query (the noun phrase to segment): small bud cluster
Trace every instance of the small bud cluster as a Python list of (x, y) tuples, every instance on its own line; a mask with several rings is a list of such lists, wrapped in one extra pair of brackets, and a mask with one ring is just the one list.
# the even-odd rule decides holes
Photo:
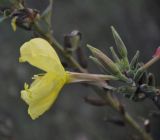
[(112, 46), (111, 48), (110, 46), (111, 55), (112, 53), (113, 60), (110, 58), (108, 56), (98, 49), (91, 46), (92, 45), (87, 45), (87, 46), (91, 51), (93, 55), (93, 56), (89, 57), (102, 69), (103, 69), (106, 74), (108, 73), (114, 76), (120, 81), (124, 82), (125, 83), (118, 87), (114, 87), (113, 93), (114, 92), (119, 93), (124, 95), (126, 97), (134, 101), (141, 101), (147, 98), (149, 98), (154, 101), (155, 104), (159, 107), (160, 107), (160, 100), (159, 91), (160, 90), (155, 87), (155, 78), (154, 74), (150, 73), (147, 72), (147, 69), (153, 64), (160, 59), (160, 46), (156, 51), (154, 57), (145, 64), (141, 62), (138, 61), (140, 53), (138, 50), (136, 53), (130, 62), (129, 62), (127, 49), (126, 48), (122, 40), (117, 32), (114, 28), (115, 27), (111, 27), (114, 39), (115, 39), (115, 43), (117, 47), (118, 55)]

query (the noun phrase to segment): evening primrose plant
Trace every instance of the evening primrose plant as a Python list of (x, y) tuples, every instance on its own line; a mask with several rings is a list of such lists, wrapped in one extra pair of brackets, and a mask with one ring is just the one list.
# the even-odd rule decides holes
[[(24, 90), (21, 91), (21, 97), (28, 105), (28, 113), (32, 119), (36, 119), (50, 108), (57, 98), (61, 90), (65, 84), (73, 83), (78, 82), (84, 82), (90, 84), (99, 86), (99, 83), (101, 83), (101, 87), (111, 91), (119, 93), (135, 101), (142, 100), (149, 97), (156, 102), (157, 98), (157, 92), (159, 92), (150, 81), (154, 79), (146, 75), (144, 75), (147, 68), (151, 66), (154, 63), (159, 60), (159, 47), (154, 56), (150, 61), (138, 68), (136, 66), (131, 69), (131, 65), (123, 68), (117, 63), (113, 61), (106, 55), (101, 51), (89, 45), (87, 45), (93, 54), (92, 58), (94, 58), (93, 61), (95, 61), (108, 72), (109, 70), (110, 75), (106, 74), (99, 74), (81, 73), (65, 71), (64, 67), (61, 63), (59, 58), (53, 47), (45, 40), (41, 38), (35, 38), (23, 44), (20, 48), (20, 55), (19, 62), (27, 62), (32, 65), (42, 70), (45, 73), (32, 76), (33, 81), (30, 86), (26, 82), (24, 85)], [(111, 86), (104, 82), (105, 80), (109, 81), (110, 80), (117, 80), (127, 84), (126, 85), (122, 84), (122, 86), (116, 87)], [(116, 37), (121, 43), (119, 36), (112, 26), (113, 33)], [(124, 66), (127, 59), (127, 64), (128, 66), (128, 58), (123, 61), (123, 57), (119, 61), (122, 61), (121, 65)], [(120, 48), (122, 53), (127, 48), (123, 45), (118, 47)], [(133, 66), (133, 61), (137, 56), (137, 52), (131, 63)], [(146, 81), (142, 81), (143, 76), (146, 76)], [(125, 57), (128, 55), (123, 55), (128, 52), (126, 51), (121, 55)], [(135, 62), (135, 65), (138, 65), (138, 62)]]
[[(87, 64), (87, 60), (84, 59), (83, 49), (80, 44), (81, 38), (81, 33), (76, 30), (64, 36), (64, 45), (62, 46), (54, 37), (52, 33), (51, 19), (53, 0), (50, 0), (48, 7), (40, 14), (38, 10), (29, 8), (24, 3), (24, 1), (14, 0), (17, 2), (10, 7), (0, 8), (1, 21), (8, 19), (10, 19), (13, 31), (16, 31), (19, 27), (27, 31), (32, 31), (39, 38), (34, 38), (20, 46), (20, 55), (19, 62), (27, 62), (33, 66), (43, 71), (41, 74), (37, 74), (32, 77), (33, 81), (31, 84), (24, 83), (24, 90), (21, 91), (21, 98), (25, 101), (28, 106), (28, 113), (32, 119), (36, 119), (50, 109), (55, 102), (60, 92), (64, 85), (72, 83), (83, 82), (87, 84), (96, 92), (100, 99), (85, 98), (85, 101), (90, 104), (98, 106), (104, 106), (106, 105), (117, 111), (122, 118), (121, 122), (128, 124), (134, 128), (141, 136), (145, 140), (153, 140), (151, 136), (148, 132), (150, 125), (149, 118), (144, 123), (144, 128), (131, 116), (125, 108), (123, 103), (119, 100), (116, 95), (121, 95), (135, 102), (140, 102), (146, 99), (151, 99), (160, 110), (160, 92), (156, 85), (156, 80), (154, 74), (148, 71), (148, 68), (160, 59), (160, 46), (156, 51), (153, 57), (146, 63), (144, 63), (139, 60), (140, 53), (138, 50), (130, 61), (128, 58), (128, 53), (125, 45), (117, 31), (112, 26), (111, 28), (117, 49), (115, 51), (114, 47), (110, 47), (110, 50), (112, 57), (108, 57), (104, 52), (88, 44), (86, 48), (91, 51), (92, 55), (89, 57), (104, 74), (91, 74), (88, 69)], [(68, 64), (70, 69), (77, 72), (66, 71), (61, 62), (54, 48), (58, 50), (65, 59), (66, 64)], [(111, 119), (115, 124), (119, 125), (119, 120)], [(118, 81), (113, 83), (109, 81)]]
[[(32, 119), (36, 119), (50, 108), (57, 98), (61, 90), (65, 84), (73, 83), (78, 82), (84, 82), (88, 84), (96, 85), (115, 93), (119, 93), (130, 99), (134, 101), (139, 101), (143, 100), (147, 98), (151, 98), (159, 108), (159, 91), (150, 81), (154, 81), (153, 77), (149, 77), (146, 73), (146, 69), (154, 63), (159, 60), (159, 47), (154, 56), (150, 61), (143, 65), (140, 65), (137, 60), (139, 55), (136, 53), (132, 60), (130, 64), (127, 55), (127, 51), (125, 46), (120, 37), (112, 26), (112, 31), (118, 47), (120, 57), (116, 54), (112, 47), (111, 52), (112, 56), (120, 61), (115, 62), (111, 59), (108, 56), (98, 49), (91, 46), (92, 45), (86, 45), (94, 55), (90, 58), (106, 71), (105, 74), (100, 74), (81, 73), (65, 71), (64, 67), (61, 63), (59, 58), (53, 47), (45, 39), (39, 38), (35, 38), (23, 44), (20, 49), (20, 55), (19, 62), (27, 62), (32, 65), (40, 69), (45, 72), (42, 74), (38, 74), (33, 76), (33, 81), (30, 86), (25, 83), (24, 86), (24, 90), (21, 91), (21, 97), (28, 105), (28, 113)], [(122, 82), (126, 84), (118, 87), (107, 85), (109, 84), (103, 81), (108, 80), (117, 80)], [(147, 81), (144, 81), (144, 76)], [(106, 73), (111, 73), (107, 75)]]

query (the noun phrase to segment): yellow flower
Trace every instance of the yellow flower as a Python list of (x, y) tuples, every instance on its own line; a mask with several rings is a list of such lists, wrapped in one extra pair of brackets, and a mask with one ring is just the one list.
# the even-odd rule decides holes
[[(34, 75), (33, 78), (34, 80), (30, 86), (29, 85), (25, 83), (24, 88), (25, 89), (21, 91), (21, 98), (29, 105), (28, 112), (32, 119), (36, 119), (37, 118), (41, 115), (48, 110), (55, 101), (61, 89), (66, 83), (81, 82), (96, 82), (106, 80), (117, 80), (117, 78), (111, 75), (100, 75), (95, 74), (81, 73), (71, 72), (65, 71), (55, 51), (49, 43), (45, 40), (41, 38), (35, 38), (23, 44), (20, 49), (20, 55), (21, 55), (19, 59), (20, 62), (27, 62), (36, 67), (46, 72), (44, 74)], [(107, 88), (112, 88), (106, 84), (104, 86)]]
[(36, 75), (33, 77), (34, 81), (33, 82), (30, 86), (26, 84), (25, 85), (25, 89), (21, 91), (21, 98), (29, 105), (28, 112), (32, 119), (36, 119), (37, 118), (50, 108), (51, 106), (55, 101), (61, 89), (67, 81), (68, 74), (65, 71), (55, 51), (49, 43), (43, 39), (39, 38), (35, 38), (23, 44), (20, 49), (20, 56), (21, 54), (19, 61), (22, 62), (27, 62), (36, 67), (46, 72), (45, 74), (41, 75)]

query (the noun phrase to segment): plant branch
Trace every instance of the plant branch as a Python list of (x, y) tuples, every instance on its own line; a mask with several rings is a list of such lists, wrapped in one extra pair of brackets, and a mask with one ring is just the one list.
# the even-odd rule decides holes
[[(36, 22), (34, 24), (34, 30), (41, 36), (47, 40), (52, 44), (52, 46), (59, 50), (65, 58), (67, 58), (70, 63), (71, 63), (73, 67), (78, 69), (80, 72), (84, 73), (88, 73), (88, 71), (82, 67), (81, 66), (73, 57), (65, 52), (63, 48), (51, 34), (46, 34)], [(153, 140), (151, 136), (142, 128), (139, 125), (127, 112), (124, 112), (123, 116), (126, 123), (127, 123), (133, 127), (141, 136), (144, 140)], [(110, 106), (117, 111), (121, 113), (122, 113), (120, 109), (119, 102), (116, 98), (116, 100), (112, 97), (110, 93), (105, 94), (105, 96), (97, 92), (98, 95), (103, 99), (104, 99), (107, 104), (109, 103)], [(99, 83), (103, 85), (104, 83), (105, 82), (101, 83)]]
[(118, 100), (113, 98), (111, 95), (112, 94), (107, 94), (104, 98), (108, 105), (108, 102), (111, 106), (113, 108), (117, 111), (121, 113), (123, 115), (124, 119), (125, 122), (129, 124), (142, 136), (144, 140), (153, 140), (151, 136), (143, 129), (141, 127), (130, 115), (128, 112), (126, 112), (123, 106)]

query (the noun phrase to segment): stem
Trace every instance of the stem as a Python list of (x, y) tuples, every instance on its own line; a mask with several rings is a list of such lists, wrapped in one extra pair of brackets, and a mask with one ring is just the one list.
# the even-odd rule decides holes
[[(84, 73), (88, 73), (88, 71), (80, 66), (80, 64), (70, 55), (65, 52), (63, 48), (51, 34), (49, 34), (49, 35), (44, 32), (43, 31), (40, 26), (36, 23), (34, 23), (34, 27), (35, 31), (39, 33), (41, 36), (47, 40), (56, 48), (61, 52), (63, 56), (67, 58), (70, 63), (71, 61), (71, 64), (81, 72)], [(122, 116), (124, 116), (124, 120), (129, 124), (142, 136), (144, 140), (153, 140), (149, 134), (142, 129), (136, 121), (127, 113), (126, 113)], [(110, 93), (108, 93), (105, 97), (101, 95), (101, 94), (97, 92), (98, 95), (108, 103), (109, 102), (111, 107), (119, 112), (119, 107), (117, 106), (117, 102), (115, 102), (113, 97), (112, 97)], [(147, 62), (150, 63), (145, 65), (148, 65), (153, 64), (156, 60), (157, 62), (157, 58), (152, 58), (154, 59), (150, 61), (152, 62)], [(103, 82), (99, 82), (99, 85), (105, 85), (105, 82), (101, 81)], [(149, 67), (147, 66), (146, 66), (144, 67)]]
[[(130, 114), (125, 111), (123, 115), (124, 119), (125, 122), (129, 124), (136, 130), (137, 130), (138, 133), (142, 136), (144, 140), (153, 140), (151, 136), (146, 131), (140, 127), (138, 123), (129, 115)], [(121, 113), (122, 114), (121, 110), (120, 109), (120, 104), (121, 104), (118, 100), (113, 98), (111, 95), (112, 94), (107, 94), (103, 99), (105, 100), (107, 104), (109, 103), (112, 107), (113, 108), (117, 111)]]
[(153, 140), (151, 136), (150, 134), (149, 136), (148, 132), (147, 134), (145, 130), (141, 128), (137, 122), (127, 113), (125, 113), (124, 117), (126, 121), (127, 122), (132, 126), (143, 136), (144, 140)]

